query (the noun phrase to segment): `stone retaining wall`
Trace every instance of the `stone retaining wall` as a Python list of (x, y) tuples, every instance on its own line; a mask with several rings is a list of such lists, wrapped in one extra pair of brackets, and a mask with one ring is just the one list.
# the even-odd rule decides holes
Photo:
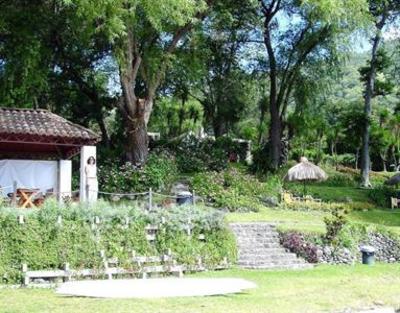
[[(379, 262), (393, 263), (394, 262), (400, 262), (400, 242), (395, 240), (387, 235), (376, 233), (370, 233), (367, 239), (359, 243), (358, 247), (353, 249), (342, 247), (336, 247), (331, 245), (315, 244), (308, 241), (302, 235), (302, 239), (305, 242), (310, 242), (311, 245), (314, 245), (317, 252), (317, 257), (318, 263), (327, 264), (353, 264), (362, 261), (362, 256), (359, 247), (363, 245), (370, 245), (376, 249), (375, 256), (375, 260)], [(299, 252), (292, 249), (291, 252), (297, 253)], [(281, 239), (283, 238), (281, 233)]]

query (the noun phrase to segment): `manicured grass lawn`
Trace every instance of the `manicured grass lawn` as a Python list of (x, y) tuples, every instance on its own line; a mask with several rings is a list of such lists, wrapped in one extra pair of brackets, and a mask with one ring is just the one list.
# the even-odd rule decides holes
[(226, 219), (227, 222), (260, 222), (265, 221), (282, 223), (278, 228), (300, 230), (310, 232), (316, 232), (320, 233), (324, 231), (325, 227), (323, 221), (324, 216), (329, 215), (325, 212), (313, 211), (304, 212), (306, 211), (283, 210), (279, 209), (263, 208), (259, 212), (241, 213), (231, 213), (227, 214)]
[[(282, 224), (278, 226), (281, 229), (288, 229), (308, 232), (323, 233), (325, 230), (324, 217), (330, 214), (326, 212), (316, 211), (300, 211), (264, 208), (258, 212), (250, 213), (229, 213), (226, 217), (226, 222), (253, 222), (260, 221), (277, 222)], [(348, 217), (350, 221), (376, 225), (385, 227), (400, 234), (400, 211), (394, 211), (382, 209), (377, 209), (364, 212), (365, 211), (352, 211)]]
[(328, 312), (350, 307), (355, 308), (361, 308), (378, 302), (398, 308), (400, 304), (400, 265), (378, 264), (372, 267), (360, 265), (354, 266), (320, 266), (310, 270), (302, 271), (252, 271), (235, 269), (227, 271), (196, 274), (195, 277), (234, 277), (247, 279), (256, 283), (258, 288), (241, 294), (221, 296), (144, 300), (125, 300), (74, 298), (65, 297), (56, 295), (53, 290), (35, 289), (10, 289), (0, 290), (0, 312), (54, 312), (67, 313), (92, 312), (101, 313), (143, 312), (200, 313), (204, 312), (225, 313), (296, 312)]

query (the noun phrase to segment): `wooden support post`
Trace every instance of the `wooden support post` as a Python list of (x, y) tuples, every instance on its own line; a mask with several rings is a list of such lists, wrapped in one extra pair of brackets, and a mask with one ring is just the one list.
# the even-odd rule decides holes
[(14, 208), (17, 204), (17, 200), (16, 202), (17, 196), (17, 183), (15, 180), (13, 183), (13, 194), (11, 202), (12, 206), (14, 206)]
[(66, 262), (65, 264), (64, 262), (63, 269), (65, 273), (64, 272), (65, 277), (64, 275), (64, 281), (69, 281), (71, 279), (70, 266), (68, 262)]
[(112, 273), (110, 272), (109, 271), (108, 261), (106, 259), (103, 263), (106, 275), (107, 275), (107, 279), (112, 280)]
[(188, 221), (186, 229), (187, 231), (187, 235), (190, 236), (191, 236), (192, 228), (191, 230), (192, 225), (191, 220), (192, 219), (188, 218)]
[(30, 282), (30, 279), (28, 275), (27, 276), (28, 267), (26, 263), (23, 263), (22, 265), (23, 281), (24, 286), (28, 286)]

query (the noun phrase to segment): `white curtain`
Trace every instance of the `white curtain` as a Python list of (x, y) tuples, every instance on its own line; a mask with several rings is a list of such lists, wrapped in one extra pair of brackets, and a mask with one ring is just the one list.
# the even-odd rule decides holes
[(14, 180), (17, 184), (17, 188), (31, 188), (40, 189), (43, 193), (50, 189), (57, 191), (57, 174), (58, 162), (56, 161), (19, 160), (0, 160), (0, 187), (7, 187), (1, 190), (4, 196), (13, 191), (13, 187)]

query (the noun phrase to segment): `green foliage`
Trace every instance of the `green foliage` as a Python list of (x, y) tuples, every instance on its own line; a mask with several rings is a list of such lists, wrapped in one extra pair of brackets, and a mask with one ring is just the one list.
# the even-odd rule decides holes
[(99, 187), (101, 191), (110, 192), (139, 192), (148, 191), (150, 187), (156, 190), (163, 190), (169, 187), (176, 177), (177, 173), (177, 166), (173, 157), (166, 153), (155, 153), (150, 154), (150, 155), (146, 164), (143, 169), (139, 169), (135, 168), (129, 163), (121, 165), (117, 163), (107, 163), (109, 164), (99, 166)]
[(282, 205), (286, 209), (301, 211), (312, 211), (329, 212), (333, 212), (336, 210), (343, 210), (348, 212), (357, 211), (366, 211), (374, 209), (375, 207), (374, 205), (368, 202), (349, 202), (345, 203), (337, 202), (328, 202), (330, 203), (313, 201), (311, 199), (307, 201), (298, 201)]
[(154, 112), (150, 121), (149, 128), (160, 133), (162, 138), (172, 138), (186, 132), (195, 131), (202, 125), (202, 121), (203, 111), (200, 103), (196, 101), (190, 100), (190, 101), (173, 98), (164, 97), (158, 101), (158, 103), (154, 110)]
[(379, 186), (379, 187), (372, 189), (371, 188), (368, 192), (369, 197), (376, 203), (381, 207), (386, 208), (390, 207), (390, 198), (392, 197), (396, 197), (397, 193), (395, 189), (390, 187), (384, 186)]
[(334, 243), (338, 241), (338, 236), (340, 232), (346, 224), (347, 223), (347, 219), (346, 217), (348, 213), (346, 210), (339, 208), (335, 209), (331, 212), (331, 217), (325, 217), (324, 220), (326, 226), (326, 230), (325, 239), (328, 243)]
[[(118, 257), (122, 267), (131, 267), (129, 260), (132, 249), (139, 255), (162, 255), (167, 249), (171, 249), (178, 261), (187, 264), (195, 264), (197, 257), (201, 256), (205, 265), (214, 266), (220, 263), (226, 256), (230, 262), (234, 262), (236, 255), (236, 249), (234, 237), (225, 227), (221, 213), (207, 208), (189, 207), (183, 207), (147, 214), (134, 207), (123, 206), (113, 207), (109, 204), (104, 202), (99, 202), (97, 206), (88, 207), (73, 205), (69, 207), (59, 207), (56, 202), (48, 201), (40, 210), (18, 211), (14, 209), (0, 208), (0, 275), (4, 282), (15, 282), (20, 281), (21, 265), (26, 262), (31, 269), (54, 269), (59, 268), (67, 261), (72, 268), (98, 268), (102, 266), (100, 251), (104, 250), (107, 257)], [(145, 226), (150, 223), (160, 225), (155, 244), (151, 245), (145, 237)], [(188, 236), (185, 231), (189, 220), (194, 225), (193, 236)], [(18, 224), (17, 214), (25, 214), (25, 224)], [(204, 242), (197, 239), (200, 233), (205, 235)], [(59, 215), (63, 218), (61, 224), (56, 223)], [(99, 224), (95, 223), (95, 216), (99, 217)], [(126, 224), (126, 217), (130, 217), (130, 223)]]
[(243, 169), (232, 167), (223, 172), (208, 172), (196, 174), (193, 178), (192, 183), (194, 189), (196, 193), (204, 197), (217, 208), (225, 208), (231, 211), (258, 211), (263, 205), (263, 198), (274, 197), (277, 199), (281, 189), (281, 181), (276, 177), (271, 177), (267, 183), (262, 182), (253, 176), (245, 173)]
[(205, 171), (220, 171), (227, 168), (230, 156), (233, 155), (240, 161), (244, 161), (246, 157), (246, 147), (241, 143), (235, 141), (229, 137), (220, 137), (215, 140), (210, 138), (204, 139), (199, 139), (194, 136), (190, 135), (170, 143), (167, 146), (170, 152), (176, 155), (177, 166), (180, 172), (185, 173), (193, 173)]

